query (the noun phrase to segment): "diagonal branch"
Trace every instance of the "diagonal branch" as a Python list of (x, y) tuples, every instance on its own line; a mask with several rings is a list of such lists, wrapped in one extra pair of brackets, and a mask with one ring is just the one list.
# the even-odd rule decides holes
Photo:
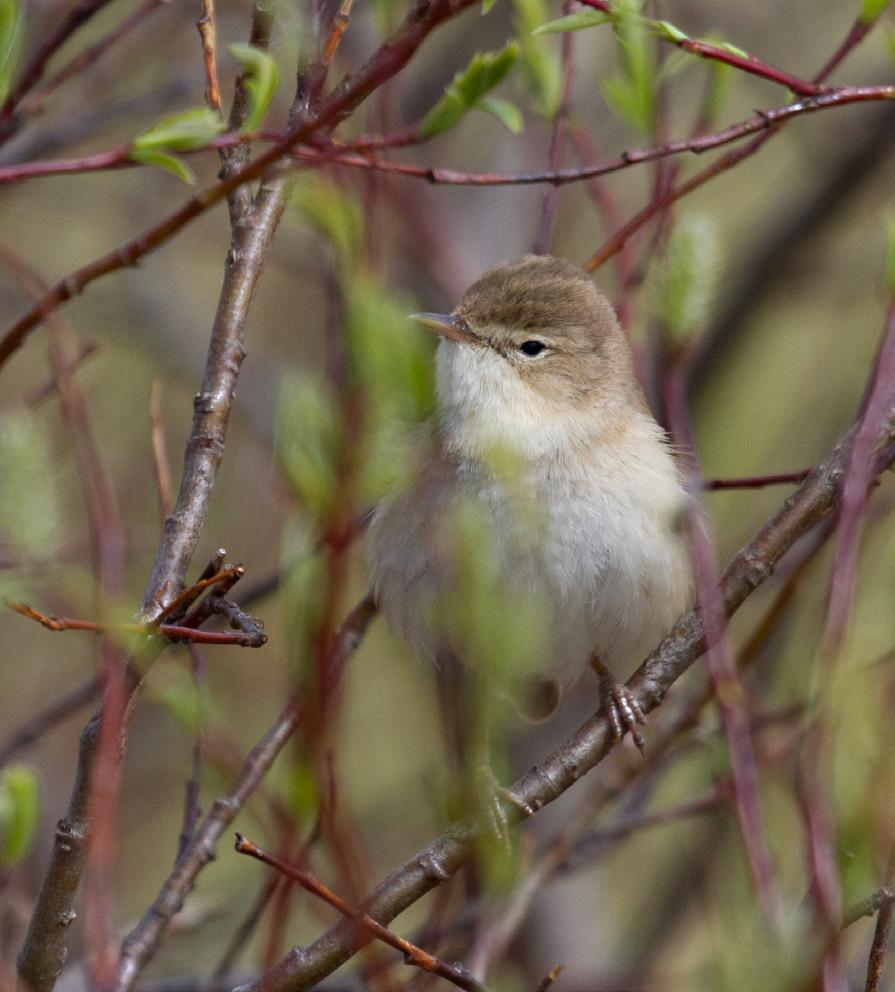
[[(722, 575), (719, 595), (726, 617), (731, 616), (754, 590), (766, 580), (782, 557), (802, 535), (831, 514), (841, 501), (844, 478), (856, 430), (854, 426), (825, 460), (816, 467), (748, 545), (740, 551)], [(475, 827), (465, 822), (443, 834), (386, 878), (362, 905), (365, 911), (384, 925), (454, 873), (469, 859)], [(606, 755), (614, 744), (611, 724), (602, 710), (585, 723), (566, 743), (512, 785), (512, 793), (519, 803), (506, 808), (509, 818), (520, 819), (520, 807), (539, 809), (556, 799)], [(295, 992), (310, 988), (355, 954), (361, 941), (354, 925), (338, 923), (306, 948), (297, 947), (249, 988), (254, 992)], [(702, 623), (695, 610), (685, 615), (627, 683), (646, 713), (658, 707), (671, 687), (703, 653), (705, 645)], [(876, 442), (878, 472), (895, 461), (895, 411), (891, 412)]]

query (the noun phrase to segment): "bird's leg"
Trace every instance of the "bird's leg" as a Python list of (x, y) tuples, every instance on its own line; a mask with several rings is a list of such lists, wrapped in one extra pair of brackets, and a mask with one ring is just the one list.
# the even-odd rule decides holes
[(615, 739), (621, 740), (626, 730), (630, 732), (633, 741), (641, 754), (645, 754), (645, 744), (643, 735), (637, 726), (646, 724), (645, 716), (633, 693), (623, 684), (618, 682), (598, 656), (594, 653), (589, 661), (600, 682), (601, 698), (605, 706)]
[(532, 809), (499, 783), (492, 764), (491, 729), (487, 700), (478, 696), (491, 690), (481, 679), (470, 673), (452, 653), (445, 650), (439, 652), (438, 676), (439, 700), (450, 760), (455, 767), (465, 800), (484, 830), (506, 849), (510, 846), (509, 823), (505, 805), (514, 805), (525, 818), (532, 815)]
[(490, 736), (486, 728), (483, 728), (475, 752), (476, 763), (475, 774), (475, 806), (483, 827), (492, 835), (505, 850), (511, 850), (510, 819), (507, 814), (506, 805), (514, 806), (524, 818), (530, 817), (534, 811), (531, 807), (498, 781), (491, 760)]

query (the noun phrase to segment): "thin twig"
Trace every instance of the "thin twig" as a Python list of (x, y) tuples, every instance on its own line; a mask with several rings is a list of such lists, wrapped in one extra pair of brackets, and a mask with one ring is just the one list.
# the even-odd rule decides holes
[(202, 706), (207, 670), (206, 660), (197, 644), (189, 643), (188, 648), (191, 663), (190, 668), (193, 685), (197, 700), (197, 716), (193, 749), (191, 774), (185, 783), (184, 810), (181, 830), (178, 846), (178, 859), (183, 856), (194, 834), (200, 815), (199, 799), (201, 787), (203, 756), (203, 717)]
[[(561, 81), (560, 97), (552, 125), (547, 160), (548, 171), (555, 171), (559, 169), (563, 157), (564, 131), (570, 110), (570, 102), (574, 69), (573, 51), (574, 39), (573, 32), (563, 34), (560, 53)], [(558, 187), (552, 186), (543, 193), (538, 227), (533, 250), (536, 254), (549, 251), (552, 232), (558, 205)], [(571, 0), (567, 0), (563, 7), (564, 14), (570, 12), (572, 5)]]
[(829, 596), (829, 611), (824, 636), (826, 654), (829, 659), (837, 654), (852, 607), (856, 582), (857, 554), (869, 492), (873, 479), (873, 445), (879, 429), (895, 403), (895, 298), (889, 304), (884, 333), (870, 387), (866, 406), (852, 453), (840, 514), (839, 537), (834, 560)]
[(847, 928), (862, 918), (874, 916), (885, 905), (895, 902), (895, 886), (882, 886), (866, 897), (847, 909), (843, 914), (842, 928)]
[(303, 888), (327, 903), (373, 937), (401, 952), (404, 956), (406, 963), (429, 973), (438, 975), (466, 992), (486, 992), (486, 987), (479, 982), (462, 966), (445, 962), (385, 927), (368, 914), (351, 907), (310, 872), (293, 866), (267, 853), (242, 835), (237, 832), (235, 846), (237, 853), (245, 854), (270, 866), (295, 881)]
[(761, 488), (768, 486), (784, 484), (797, 484), (804, 480), (811, 470), (809, 468), (796, 471), (758, 476), (707, 479), (702, 481), (701, 488), (705, 491), (735, 490)]
[(209, 631), (178, 624), (110, 623), (46, 615), (23, 603), (9, 600), (6, 605), (12, 610), (54, 632), (60, 632), (74, 630), (88, 632), (102, 636), (109, 634), (120, 635), (134, 635), (149, 639), (157, 636), (176, 642), (182, 641), (203, 644), (235, 645), (249, 647), (262, 647), (266, 641), (266, 635), (255, 630), (224, 632)]
[(218, 114), (221, 110), (221, 101), (217, 70), (216, 47), (216, 34), (214, 4), (214, 0), (202, 0), (203, 15), (195, 22), (201, 40), (206, 81), (206, 101), (209, 107)]

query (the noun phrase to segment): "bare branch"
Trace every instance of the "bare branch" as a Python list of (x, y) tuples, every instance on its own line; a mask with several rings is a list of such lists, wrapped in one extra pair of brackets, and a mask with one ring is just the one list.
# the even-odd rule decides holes
[(407, 963), (428, 973), (440, 976), (466, 992), (486, 992), (485, 987), (479, 982), (461, 965), (447, 963), (383, 926), (367, 914), (351, 907), (310, 872), (293, 866), (267, 853), (237, 832), (235, 846), (237, 853), (246, 854), (272, 867), (297, 882), (302, 887), (327, 903), (373, 937), (401, 952)]

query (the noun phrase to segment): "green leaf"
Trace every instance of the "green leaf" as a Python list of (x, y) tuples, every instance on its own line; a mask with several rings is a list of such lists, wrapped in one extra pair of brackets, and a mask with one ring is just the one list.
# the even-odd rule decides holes
[(452, 128), (467, 111), (473, 108), (483, 96), (499, 84), (512, 68), (519, 56), (519, 45), (512, 42), (498, 52), (480, 52), (475, 55), (466, 69), (456, 75), (441, 98), (425, 117), (420, 127), (420, 135), (427, 138)]
[(32, 846), (38, 821), (39, 805), (39, 784), (35, 774), (30, 768), (20, 764), (11, 764), (0, 775), (0, 866), (10, 867), (22, 860)]
[(646, 135), (652, 131), (655, 102), (655, 68), (648, 30), (650, 26), (640, 14), (641, 0), (618, 0), (614, 10), (614, 28), (618, 43), (621, 72), (618, 76), (603, 81), (601, 88), (607, 104), (614, 113), (627, 124)]
[(521, 53), (523, 75), (532, 94), (537, 112), (546, 118), (553, 118), (559, 106), (561, 91), (561, 68), (557, 47), (549, 38), (535, 36), (534, 31), (548, 20), (549, 11), (545, 0), (513, 0), (515, 30)]
[(710, 74), (709, 83), (706, 90), (704, 117), (710, 124), (719, 118), (727, 103), (730, 93), (735, 71), (733, 67), (724, 63), (712, 62), (707, 64)]
[(497, 0), (482, 0), (482, 7), (481, 11), (482, 15), (488, 14), (493, 7)]
[(228, 46), (230, 53), (241, 63), (244, 75), (243, 82), (248, 98), (248, 106), (245, 119), (241, 131), (249, 133), (259, 130), (265, 119), (279, 82), (279, 70), (275, 59), (267, 52), (249, 44), (235, 43)]
[(18, 0), (0, 0), (0, 100), (5, 99), (9, 92), (12, 76), (19, 52), (22, 35), (22, 16)]
[(203, 107), (184, 111), (165, 118), (148, 130), (137, 136), (131, 144), (131, 158), (134, 152), (155, 151), (188, 151), (206, 146), (212, 139), (223, 131), (225, 127), (218, 114), (208, 108)]
[(34, 413), (23, 412), (0, 417), (0, 542), (24, 558), (41, 558), (59, 551), (63, 538), (62, 511), (58, 501), (57, 470), (57, 457), (50, 444), (50, 431)]
[(500, 98), (488, 96), (483, 98), (477, 102), (476, 108), (489, 113), (498, 118), (512, 133), (517, 134), (521, 133), (524, 127), (524, 120), (521, 110), (511, 102)]
[(336, 460), (339, 431), (339, 411), (331, 391), (321, 382), (308, 375), (302, 376), (291, 374), (284, 377), (281, 383), (277, 407), (277, 455), (280, 468), (301, 504), (312, 519), (323, 520), (330, 509), (336, 492)]
[(291, 202), (308, 223), (321, 232), (332, 245), (341, 265), (351, 267), (356, 263), (363, 241), (363, 209), (356, 196), (330, 179), (316, 174), (306, 173), (300, 177), (293, 192)]
[(202, 728), (205, 721), (204, 700), (191, 676), (180, 666), (168, 666), (163, 675), (150, 680), (148, 688), (150, 698), (169, 712), (177, 723), (191, 736), (196, 735)]
[(541, 25), (532, 32), (535, 36), (554, 33), (573, 32), (585, 29), (594, 26), (604, 24), (612, 20), (612, 15), (606, 12), (589, 9), (558, 18)]
[(745, 50), (728, 42), (719, 42), (716, 47), (725, 52), (746, 60), (751, 60), (752, 56)]
[(890, 56), (893, 61), (895, 61), (895, 31), (890, 30), (886, 32), (886, 45)]
[(714, 301), (719, 265), (719, 252), (717, 232), (709, 218), (698, 214), (683, 215), (673, 231), (659, 269), (656, 287), (656, 310), (664, 326), (675, 341), (685, 340), (702, 330)]
[(128, 158), (142, 164), (155, 165), (168, 171), (189, 185), (195, 185), (197, 181), (194, 171), (181, 159), (161, 151), (145, 150), (137, 151), (131, 150)]
[(879, 18), (889, 5), (892, 0), (862, 0), (861, 9), (859, 18), (862, 24), (867, 25), (874, 23)]
[(689, 36), (685, 33), (669, 22), (664, 20), (661, 20), (653, 22), (654, 29), (662, 39), (671, 43), (675, 44), (689, 40)]

